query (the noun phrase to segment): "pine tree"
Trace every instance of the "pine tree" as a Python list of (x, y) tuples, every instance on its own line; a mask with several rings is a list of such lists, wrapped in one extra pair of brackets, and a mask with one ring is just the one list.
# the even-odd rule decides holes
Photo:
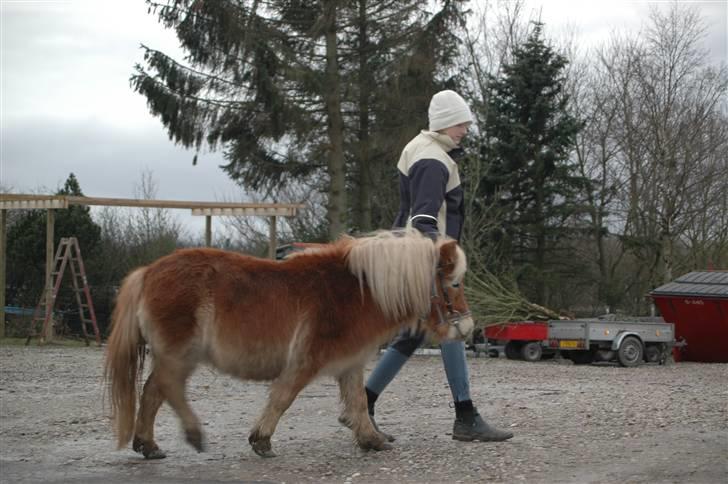
[(556, 52), (542, 40), (542, 24), (536, 23), (526, 42), (514, 50), (513, 61), (505, 65), (499, 78), (491, 77), (486, 123), (490, 137), (487, 152), (490, 161), (488, 172), (481, 186), (486, 203), (497, 203), (508, 215), (503, 231), (502, 249), (506, 259), (511, 260), (523, 286), (531, 288), (529, 296), (537, 303), (547, 304), (546, 289), (550, 271), (554, 269), (547, 256), (558, 248), (558, 241), (575, 232), (574, 215), (580, 211), (579, 192), (589, 184), (587, 180), (577, 175), (568, 157), (581, 124), (567, 112), (568, 97), (562, 90), (564, 82), (563, 71), (567, 64), (567, 59)]
[[(249, 190), (268, 191), (292, 182), (318, 179), (327, 172), (326, 156), (331, 150), (326, 142), (327, 105), (323, 95), (326, 87), (324, 45), (320, 42), (326, 27), (323, 2), (309, 4), (298, 1), (235, 1), (171, 0), (165, 3), (147, 2), (165, 27), (173, 28), (187, 54), (185, 65), (159, 51), (143, 46), (145, 66), (137, 65), (131, 80), (133, 88), (147, 98), (150, 111), (160, 118), (174, 142), (200, 150), (204, 143), (212, 149), (223, 148), (228, 162), (223, 168), (230, 177)], [(326, 2), (328, 7), (335, 8), (335, 2)], [(314, 90), (319, 96), (309, 95)]]
[[(8, 231), (8, 263), (7, 276), (8, 302), (25, 307), (33, 307), (37, 304), (45, 284), (46, 238), (46, 210), (29, 210), (23, 211)], [(93, 260), (100, 243), (100, 227), (92, 220), (89, 207), (73, 205), (66, 209), (55, 211), (54, 224), (54, 250), (56, 250), (62, 237), (77, 237), (84, 261)], [(69, 287), (70, 276), (66, 275), (62, 291), (57, 302), (57, 309), (77, 309), (75, 298)], [(83, 196), (79, 183), (72, 172), (65, 182), (63, 188), (57, 191), (55, 195)], [(89, 273), (89, 280), (93, 279)]]
[[(385, 86), (390, 88), (408, 75), (401, 66), (416, 70), (420, 64), (420, 80), (436, 71), (443, 54), (452, 50), (456, 38), (445, 29), (462, 11), (462, 0), (445, 1), (441, 12), (425, 23), (424, 0), (392, 0), (388, 2), (328, 0), (305, 2), (301, 0), (221, 0), (213, 2), (200, 0), (171, 0), (163, 4), (147, 1), (164, 25), (175, 30), (187, 54), (186, 66), (161, 52), (145, 47), (145, 66), (138, 65), (131, 81), (133, 88), (146, 97), (152, 113), (160, 118), (173, 141), (198, 150), (205, 144), (213, 149), (222, 147), (228, 162), (223, 169), (245, 188), (270, 193), (289, 184), (312, 184), (328, 196), (328, 236), (334, 237), (351, 225), (367, 229), (372, 225), (371, 188), (377, 184), (377, 162), (386, 160), (391, 173), (396, 159), (389, 144), (377, 146), (377, 123), (385, 119), (402, 120), (402, 109), (412, 104), (409, 99), (428, 98), (434, 90), (390, 89), (389, 102), (381, 102)], [(423, 58), (421, 43), (430, 47)], [(403, 126), (410, 126), (414, 120), (409, 118)], [(355, 193), (353, 201), (346, 196)]]
[[(370, 56), (375, 82), (361, 82), (361, 88), (369, 92), (371, 121), (368, 147), (369, 151), (369, 160), (360, 160), (358, 172), (367, 173), (371, 182), (370, 187), (376, 190), (376, 198), (369, 192), (360, 190), (360, 197), (368, 201), (371, 208), (372, 228), (391, 226), (398, 203), (399, 196), (396, 169), (396, 163), (404, 146), (422, 129), (427, 128), (427, 110), (430, 99), (435, 92), (446, 88), (460, 90), (460, 72), (456, 67), (461, 32), (465, 27), (465, 10), (467, 2), (461, 0), (443, 1), (441, 9), (429, 18), (417, 10), (408, 30), (403, 30), (401, 22), (393, 22), (391, 16), (384, 15), (389, 36), (383, 38), (375, 55)], [(421, 2), (417, 2), (417, 8), (423, 7)], [(361, 210), (366, 213), (367, 205)], [(415, 2), (399, 2), (405, 4)]]

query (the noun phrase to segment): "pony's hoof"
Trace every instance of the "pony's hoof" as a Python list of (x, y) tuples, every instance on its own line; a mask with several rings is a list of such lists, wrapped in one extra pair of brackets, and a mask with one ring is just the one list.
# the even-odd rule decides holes
[(388, 442), (394, 442), (396, 439), (393, 435), (386, 433), (380, 430), (378, 432), (381, 437)]
[(396, 438), (392, 435), (384, 432), (380, 430), (373, 415), (369, 416), (372, 425), (378, 434), (387, 441), (390, 442), (394, 442)]
[(344, 414), (341, 414), (338, 418), (338, 422), (342, 425), (350, 429), (351, 429), (351, 422), (349, 417)]
[(269, 449), (268, 450), (258, 449), (254, 448), (254, 451), (260, 456), (264, 458), (271, 458), (278, 457), (276, 453)]
[(272, 449), (271, 444), (269, 439), (262, 439), (250, 443), (255, 453), (264, 458), (270, 458), (278, 456)]
[(164, 453), (161, 449), (157, 448), (147, 452), (143, 452), (145, 459), (151, 460), (155, 460), (162, 459), (166, 458), (166, 453)]
[(190, 429), (186, 431), (186, 439), (188, 443), (192, 446), (199, 452), (204, 452), (204, 446), (202, 434), (199, 429)]
[(384, 451), (393, 449), (393, 446), (384, 439), (371, 439), (373, 440), (361, 441), (359, 443), (360, 448), (365, 450)]
[(134, 451), (143, 455), (145, 459), (153, 460), (166, 458), (166, 454), (153, 442), (149, 443), (144, 441), (138, 437), (134, 437), (132, 447)]
[[(374, 420), (373, 416), (370, 416), (370, 419), (375, 430), (383, 439), (389, 442), (393, 442), (397, 439), (392, 435), (387, 433), (380, 430), (377, 425), (375, 420)], [(349, 418), (343, 414), (338, 418), (338, 422), (348, 428), (353, 430), (353, 427)]]

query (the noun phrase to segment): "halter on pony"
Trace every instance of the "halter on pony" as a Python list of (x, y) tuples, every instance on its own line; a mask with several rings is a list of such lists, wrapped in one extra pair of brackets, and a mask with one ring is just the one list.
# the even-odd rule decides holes
[[(464, 331), (460, 328), (460, 323), (466, 318), (471, 318), (471, 313), (469, 310), (462, 312), (455, 310), (444, 284), (444, 277), (440, 268), (438, 266), (437, 274), (442, 290), (443, 297), (447, 311), (447, 318), (444, 316), (441, 308), (437, 301), (440, 297), (437, 290), (435, 277), (433, 279), (431, 300), (433, 301), (438, 317), (438, 325), (448, 324), (455, 328), (460, 337), (467, 338), (472, 329)], [(457, 288), (461, 285), (458, 283), (453, 283), (452, 287)]]

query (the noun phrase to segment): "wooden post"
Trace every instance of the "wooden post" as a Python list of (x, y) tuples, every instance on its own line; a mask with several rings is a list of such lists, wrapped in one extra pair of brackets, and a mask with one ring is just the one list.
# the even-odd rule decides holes
[(3, 209), (0, 209), (0, 338), (5, 338), (5, 302), (6, 280), (6, 239), (7, 217), (7, 210)]
[(211, 219), (212, 217), (210, 215), (206, 215), (205, 220), (205, 242), (207, 247), (211, 247), (212, 236), (211, 223)]
[(46, 334), (41, 335), (41, 341), (51, 342), (53, 338), (53, 319), (52, 310), (53, 306), (52, 293), (52, 274), (54, 259), (54, 209), (47, 209), (46, 240), (46, 272), (45, 281), (46, 301), (46, 308), (45, 312), (46, 318), (49, 322), (46, 332)]
[(269, 258), (274, 259), (276, 258), (277, 241), (276, 228), (277, 219), (276, 216), (270, 216), (269, 239)]

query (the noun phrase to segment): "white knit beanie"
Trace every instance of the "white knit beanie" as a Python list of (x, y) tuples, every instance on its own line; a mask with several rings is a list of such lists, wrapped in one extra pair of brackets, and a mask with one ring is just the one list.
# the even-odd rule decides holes
[(429, 120), (429, 131), (436, 131), (451, 127), (463, 123), (473, 121), (471, 112), (465, 100), (458, 94), (451, 90), (444, 90), (433, 95), (430, 103), (428, 112)]

